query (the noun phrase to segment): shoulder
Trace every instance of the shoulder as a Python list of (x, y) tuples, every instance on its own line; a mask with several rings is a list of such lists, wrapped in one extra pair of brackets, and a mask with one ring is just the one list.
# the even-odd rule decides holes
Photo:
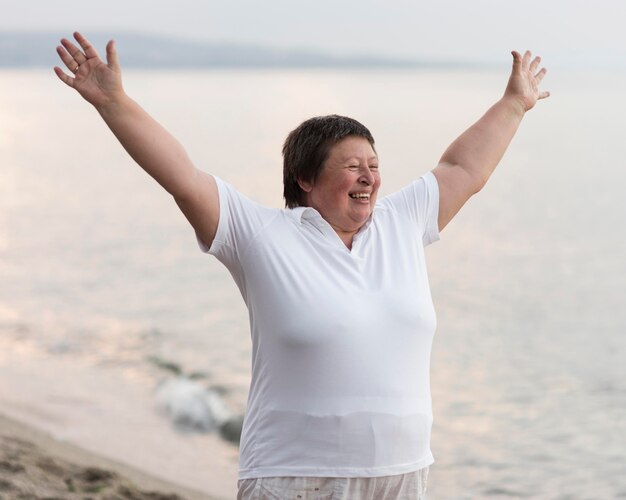
[[(260, 230), (281, 214), (282, 209), (267, 207), (253, 200), (239, 191), (232, 185), (219, 177), (215, 177), (219, 200), (219, 219), (213, 244), (210, 249), (210, 253), (214, 253), (221, 247), (228, 247), (239, 250), (248, 244)], [(205, 251), (209, 251), (205, 244), (200, 246)]]
[(437, 221), (439, 206), (439, 189), (437, 180), (431, 171), (422, 176), (399, 190), (381, 199), (377, 204), (378, 217), (383, 220), (397, 221), (402, 220), (409, 225), (410, 230), (416, 230), (422, 235), (424, 244), (429, 244), (439, 239)]
[(411, 211), (418, 207), (438, 200), (439, 190), (437, 179), (432, 172), (427, 172), (422, 176), (404, 187), (384, 197), (377, 202), (377, 207), (383, 210), (402, 211)]

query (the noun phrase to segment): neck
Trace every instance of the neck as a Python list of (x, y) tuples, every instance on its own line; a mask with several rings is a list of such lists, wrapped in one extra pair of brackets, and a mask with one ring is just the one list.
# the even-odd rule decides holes
[(336, 227), (331, 224), (331, 226), (344, 244), (345, 244), (347, 248), (351, 250), (354, 236), (359, 230), (353, 231), (346, 231)]

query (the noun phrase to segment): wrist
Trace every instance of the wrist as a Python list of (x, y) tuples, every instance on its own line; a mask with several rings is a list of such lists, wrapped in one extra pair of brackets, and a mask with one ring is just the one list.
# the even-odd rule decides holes
[(93, 105), (101, 116), (105, 117), (109, 117), (119, 113), (130, 105), (132, 101), (125, 92), (122, 90), (107, 96), (107, 98), (96, 104)]
[(527, 110), (526, 105), (523, 100), (506, 94), (501, 98), (500, 102), (505, 109), (520, 119), (524, 116)]

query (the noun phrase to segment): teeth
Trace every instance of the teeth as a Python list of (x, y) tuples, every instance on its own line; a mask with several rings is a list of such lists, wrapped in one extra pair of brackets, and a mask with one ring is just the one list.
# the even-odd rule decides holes
[(350, 195), (352, 198), (359, 199), (368, 199), (370, 198), (370, 194), (368, 193), (354, 193)]

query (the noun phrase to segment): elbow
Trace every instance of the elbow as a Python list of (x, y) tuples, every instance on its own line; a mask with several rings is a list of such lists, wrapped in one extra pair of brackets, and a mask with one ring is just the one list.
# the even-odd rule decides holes
[(485, 186), (490, 176), (491, 172), (489, 169), (473, 168), (461, 166), (461, 168), (466, 172), (467, 178), (468, 187), (472, 195), (473, 195), (481, 191)]
[(470, 197), (476, 194), (482, 190), (486, 184), (489, 178), (489, 175), (475, 170), (470, 170), (466, 168), (460, 167), (465, 171), (466, 175), (467, 188), (470, 193)]
[(485, 186), (488, 180), (489, 176), (483, 176), (485, 177), (478, 176), (478, 178), (474, 179), (472, 186), (472, 195), (476, 194), (482, 190)]
[(169, 180), (165, 189), (173, 196), (175, 200), (181, 200), (184, 202), (190, 199), (194, 199), (197, 195), (199, 180), (198, 170), (195, 169), (185, 175), (180, 175)]

